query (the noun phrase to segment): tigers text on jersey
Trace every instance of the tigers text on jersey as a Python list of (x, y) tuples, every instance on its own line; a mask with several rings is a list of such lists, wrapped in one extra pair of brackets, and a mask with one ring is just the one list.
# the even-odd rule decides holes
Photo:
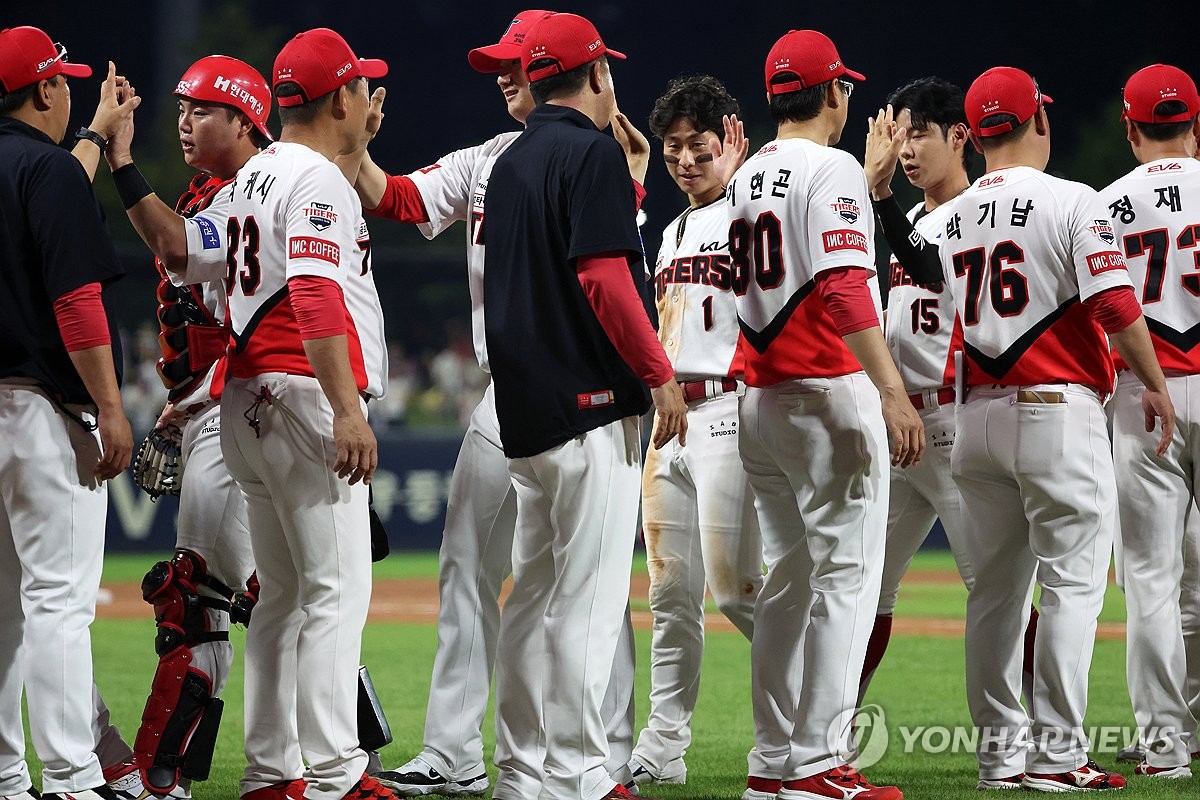
[[(1123, 247), (1132, 280), (1162, 369), (1192, 374), (1200, 373), (1200, 270), (1200, 162), (1190, 158), (1167, 158), (1141, 165), (1103, 190), (1101, 196), (1119, 245)], [(1124, 362), (1114, 354), (1118, 368), (1125, 368)]]
[(358, 197), (335, 164), (302, 144), (277, 142), (246, 162), (229, 188), (231, 203), (224, 229), (201, 213), (189, 222), (187, 283), (225, 276), (232, 343), (229, 358), (229, 374), (242, 379), (268, 372), (313, 376), (287, 292), (287, 279), (304, 275), (332, 279), (342, 290), (350, 362), (359, 390), (378, 398), (384, 394), (387, 373), (383, 318), (369, 260), (370, 240)]
[(723, 196), (707, 205), (687, 210), (666, 227), (653, 277), (659, 321), (659, 337), (679, 379), (684, 380), (740, 375), (743, 369), (737, 344), (739, 331), (732, 289), (732, 270), (728, 252), (728, 204)]
[(466, 220), (468, 282), (471, 301), (472, 335), (479, 366), (489, 372), (484, 323), (483, 286), (484, 248), (481, 236), (486, 186), (495, 160), (520, 134), (519, 130), (500, 134), (480, 145), (453, 152), (439, 159), (435, 164), (412, 173), (408, 176), (419, 190), (430, 222), (418, 225), (425, 238), (432, 239), (456, 221)]
[[(950, 288), (943, 282), (926, 286), (916, 284), (905, 273), (893, 255), (890, 261), (888, 311), (885, 321), (885, 337), (908, 393), (954, 385), (954, 352), (962, 349), (961, 329), (956, 329), (954, 299)], [(910, 220), (915, 219), (914, 228), (930, 243), (941, 247), (946, 212), (944, 204), (921, 216), (924, 202), (916, 205), (908, 214)]]
[(956, 306), (963, 329), (968, 384), (1024, 385), (1063, 382), (1086, 384), (1105, 394), (1112, 392), (1113, 368), (1104, 333), (1082, 302), (1104, 290), (1131, 285), (1123, 257), (1097, 193), (1086, 185), (1053, 177), (1030, 167), (1018, 166), (987, 173), (947, 206), (939, 248), (944, 271), (952, 282)]
[[(814, 283), (819, 272), (842, 267), (862, 268), (868, 281), (874, 274), (874, 223), (863, 169), (848, 153), (804, 139), (780, 139), (766, 145), (740, 167), (726, 190), (730, 208), (729, 248), (741, 335), (738, 343), (745, 360), (746, 382), (752, 386), (769, 386), (791, 378), (831, 377), (856, 372), (862, 369), (841, 338)], [(872, 291), (878, 311), (878, 290)]]

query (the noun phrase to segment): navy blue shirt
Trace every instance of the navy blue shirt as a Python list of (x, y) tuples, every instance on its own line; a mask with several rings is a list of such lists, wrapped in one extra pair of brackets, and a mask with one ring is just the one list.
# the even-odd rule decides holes
[(589, 303), (576, 275), (576, 261), (581, 256), (626, 251), (634, 284), (643, 296), (645, 283), (632, 182), (621, 146), (576, 109), (540, 104), (527, 119), (527, 128), (496, 161), (487, 184), (483, 236), (485, 248), (484, 291), (486, 340), (504, 451), (509, 458), (530, 457), (623, 417), (644, 414), (650, 406), (650, 391), (617, 353)]
[[(54, 300), (91, 282), (105, 284), (120, 278), (124, 273), (106, 230), (100, 208), (81, 163), (42, 132), (18, 120), (0, 116), (0, 377), (33, 378), (61, 402), (92, 403), (91, 399), (64, 346), (53, 310)], [(112, 313), (107, 314), (118, 381), (121, 375), (121, 351)]]

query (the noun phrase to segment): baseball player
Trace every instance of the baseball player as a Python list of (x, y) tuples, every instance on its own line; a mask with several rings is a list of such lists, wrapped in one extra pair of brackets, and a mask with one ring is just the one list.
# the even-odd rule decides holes
[(768, 571), (755, 613), (752, 649), (752, 683), (757, 747), (750, 753), (746, 800), (859, 797), (865, 800), (898, 800), (903, 795), (895, 786), (874, 787), (844, 759), (865, 651), (879, 595), (888, 499), (888, 434), (893, 465), (917, 462), (924, 448), (923, 426), (907, 395), (880, 330), (878, 293), (874, 291), (873, 224), (863, 170), (851, 156), (834, 148), (845, 125), (852, 82), (864, 77), (846, 68), (831, 41), (822, 32), (790, 31), (775, 43), (766, 59), (765, 78), (771, 113), (778, 126), (777, 137), (744, 163), (728, 186), (729, 244), (747, 387), (739, 412), (740, 453), (756, 498)]
[[(880, 602), (867, 652), (860, 689), (860, 704), (887, 648), (900, 582), (936, 518), (941, 518), (961, 577), (969, 590), (975, 578), (962, 541), (960, 495), (950, 472), (950, 455), (954, 440), (954, 398), (955, 354), (961, 352), (961, 330), (957, 328), (952, 297), (943, 280), (921, 285), (905, 274), (902, 264), (914, 250), (910, 238), (914, 228), (931, 249), (939, 238), (946, 203), (970, 186), (968, 135), (961, 88), (934, 76), (913, 81), (890, 94), (887, 108), (870, 121), (864, 164), (876, 216), (894, 254), (891, 260), (885, 336), (914, 405), (922, 416), (926, 432), (926, 457), (915, 467), (892, 470), (887, 538)], [(923, 190), (925, 198), (904, 215), (889, 188), (898, 160), (911, 184)], [(1037, 619), (1036, 610), (1031, 609), (1023, 667), (1023, 693), (1027, 702), (1032, 700), (1032, 645)]]
[[(119, 339), (104, 307), (103, 288), (124, 275), (84, 169), (58, 142), (65, 137), (71, 109), (69, 79), (90, 77), (91, 68), (67, 61), (67, 51), (38, 28), (25, 26), (0, 30), (0, 179), (0, 340), (0, 480), (3, 512), (0, 517), (0, 664), (0, 798), (37, 799), (25, 757), (22, 692), (28, 705), (30, 730), (42, 763), (42, 791), (80, 800), (113, 800), (95, 753), (91, 631), (100, 579), (107, 503), (106, 482), (129, 465), (133, 438), (119, 394), (121, 354)], [(101, 146), (127, 119), (136, 103), (118, 109), (115, 71), (111, 65), (93, 129), (81, 129), (90, 146)]]
[[(248, 64), (228, 56), (214, 55), (200, 59), (186, 70), (174, 91), (179, 105), (179, 138), (185, 162), (200, 171), (172, 210), (154, 194), (139, 196), (144, 185), (130, 152), (132, 128), (114, 139), (105, 153), (123, 200), (134, 201), (126, 211), (138, 232), (156, 254), (162, 279), (158, 292), (163, 356), (158, 369), (169, 390), (169, 403), (157, 425), (182, 427), (180, 505), (175, 559), (155, 565), (147, 576), (159, 608), (171, 602), (194, 603), (196, 612), (180, 615), (167, 607), (159, 625), (179, 625), (186, 638), (178, 647), (164, 651), (138, 740), (136, 762), (107, 768), (106, 777), (119, 795), (137, 798), (145, 785), (160, 794), (173, 791), (180, 781), (179, 797), (190, 795), (190, 776), (171, 766), (184, 753), (190, 766), (208, 763), (212, 753), (192, 749), (191, 741), (215, 742), (214, 737), (189, 733), (216, 729), (220, 708), (211, 701), (221, 695), (234, 656), (228, 637), (231, 598), (244, 591), (254, 569), (244, 499), (226, 469), (220, 448), (220, 399), (226, 372), (226, 292), (223, 278), (192, 286), (174, 286), (168, 276), (186, 273), (189, 223), (202, 235), (204, 224), (226, 229), (233, 195), (226, 190), (241, 166), (271, 140), (266, 121), (271, 102), (270, 89), (264, 78)], [(293, 786), (256, 789), (246, 797), (269, 798), (290, 790), (297, 798), (303, 791), (302, 781)], [(247, 739), (247, 757), (252, 765), (258, 763), (257, 742)], [(180, 699), (180, 672), (195, 685)]]
[(688, 198), (689, 207), (666, 227), (653, 275), (661, 340), (688, 401), (692, 436), (687, 448), (675, 442), (646, 453), (642, 485), (642, 521), (650, 580), (649, 597), (654, 626), (651, 648), (651, 706), (646, 729), (641, 732), (629, 766), (635, 782), (685, 783), (685, 753), (691, 742), (690, 722), (697, 698), (704, 638), (704, 597), (707, 584), (720, 610), (749, 640), (752, 636), (754, 603), (762, 581), (762, 552), (753, 500), (738, 457), (737, 412), (742, 367), (737, 349), (738, 332), (727, 243), (728, 218), (723, 186), (746, 155), (746, 139), (721, 145), (725, 117), (735, 121), (740, 108), (721, 83), (709, 75), (672, 80), (650, 116), (650, 129), (663, 143), (663, 156), (668, 172)]
[[(1051, 792), (1123, 789), (1126, 779), (1091, 762), (1082, 725), (1087, 702), (1087, 678), (1110, 557), (1116, 486), (1102, 400), (1112, 390), (1113, 370), (1104, 333), (1146, 387), (1138, 401), (1146, 429), (1161, 417), (1160, 456), (1173, 436), (1174, 410), (1104, 206), (1091, 188), (1044, 174), (1050, 143), (1046, 101), (1032, 77), (1019, 69), (997, 66), (975, 79), (964, 101), (973, 143), (985, 156), (987, 173), (948, 205), (939, 249), (942, 270), (952, 284), (956, 309), (963, 326), (966, 398), (958, 412), (952, 469), (962, 495), (968, 556), (976, 574), (966, 609), (967, 698), (979, 736), (980, 789), (1022, 787)], [(1028, 713), (1019, 702), (1022, 642), (1035, 580), (1041, 588), (1041, 612), (1034, 649), (1034, 698)]]
[(368, 757), (357, 745), (357, 668), (371, 585), (367, 487), (377, 463), (377, 444), (366, 421), (366, 400), (382, 395), (386, 370), (382, 315), (370, 268), (368, 235), (358, 198), (332, 159), (359, 146), (371, 102), (365, 79), (386, 75), (385, 62), (357, 58), (339, 34), (322, 27), (296, 35), (277, 55), (273, 72), (273, 90), (280, 106), (281, 140), (246, 161), (227, 190), (232, 196), (224, 231), (199, 214), (188, 228), (186, 282), (226, 278), (231, 346), (221, 406), (221, 443), (226, 466), (245, 496), (252, 546), (262, 586), (246, 645), (246, 739), (258, 742), (258, 758), (242, 780), (244, 795), (274, 785), (289, 797), (303, 756), (306, 799), (390, 797), (392, 793), (364, 773)]
[(1187, 551), (1185, 541), (1186, 521), (1196, 499), (1193, 431), (1200, 414), (1189, 393), (1200, 379), (1200, 354), (1190, 333), (1200, 322), (1200, 313), (1193, 306), (1200, 289), (1195, 252), (1198, 242), (1200, 211), (1200, 164), (1195, 159), (1200, 97), (1192, 78), (1174, 66), (1156, 64), (1135, 72), (1123, 88), (1125, 132), (1140, 165), (1100, 193), (1112, 236), (1123, 247), (1133, 285), (1142, 287), (1140, 300), (1158, 359), (1167, 374), (1166, 385), (1178, 415), (1175, 437), (1165, 455), (1156, 452), (1156, 437), (1144, 429), (1139, 399), (1146, 388), (1123, 360), (1117, 359), (1118, 377), (1114, 399), (1113, 446), (1121, 521), (1116, 551), (1127, 601), (1127, 678), (1137, 726), (1144, 734), (1145, 753), (1136, 774), (1167, 778), (1191, 777), (1190, 763), (1197, 727), (1186, 690), (1187, 662), (1181, 607)]
[[(630, 796), (607, 769), (608, 749), (601, 712), (626, 609), (641, 462), (639, 417), (653, 401), (658, 411), (654, 442), (659, 447), (686, 430), (686, 404), (640, 301), (640, 241), (634, 220), (635, 203), (621, 146), (597, 130), (613, 121), (617, 106), (607, 57), (625, 58), (607, 47), (591, 23), (575, 14), (554, 14), (536, 22), (524, 39), (521, 59), (537, 105), (528, 117), (526, 131), (497, 158), (486, 186), (490, 201), (480, 233), (487, 246), (484, 275), (485, 329), (502, 444), (517, 493), (517, 521), (513, 557), (513, 593), (502, 614), (498, 646), (497, 727), (511, 723), (512, 697), (540, 697), (540, 733), (546, 743), (542, 770), (512, 790), (517, 797), (539, 789), (542, 797), (587, 800)], [(542, 631), (542, 636), (526, 636), (529, 625)]]
[[(516, 507), (515, 495), (500, 442), (493, 387), (489, 387), (471, 418), (452, 478), (440, 557), (439, 646), (435, 657), (422, 752), (405, 764), (374, 776), (403, 796), (483, 794), (488, 788), (481, 732), (495, 656), (501, 585), (510, 573)], [(474, 344), (481, 369), (489, 371), (483, 322), (483, 242), (476, 237), (482, 219), (484, 191), (494, 161), (519, 134), (507, 131), (481, 145), (447, 154), (433, 165), (400, 177), (386, 174), (364, 153), (355, 184), (367, 212), (377, 216), (415, 224), (430, 239), (460, 220), (465, 221)], [(520, 63), (520, 44), (532, 23), (552, 12), (531, 10), (517, 14), (497, 43), (472, 50), (467, 56), (475, 70), (495, 76), (511, 116), (522, 124), (535, 105)], [(626, 623), (603, 707), (610, 749), (609, 769), (622, 784), (632, 777), (623, 773), (632, 748), (633, 652), (631, 629)], [(519, 718), (507, 713), (508, 724), (497, 731), (500, 771), (497, 794), (516, 796), (506, 785), (517, 775), (531, 776), (540, 771), (537, 706), (528, 704)], [(623, 116), (619, 119), (628, 143), (637, 133)], [(645, 162), (635, 178), (644, 179)]]

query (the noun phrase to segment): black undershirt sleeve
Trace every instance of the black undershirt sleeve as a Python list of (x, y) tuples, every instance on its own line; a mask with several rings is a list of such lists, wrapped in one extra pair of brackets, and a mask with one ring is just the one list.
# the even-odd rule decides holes
[(883, 200), (872, 200), (872, 206), (888, 244), (901, 268), (915, 283), (924, 285), (942, 282), (944, 278), (938, 247), (924, 238), (916, 231), (893, 195)]

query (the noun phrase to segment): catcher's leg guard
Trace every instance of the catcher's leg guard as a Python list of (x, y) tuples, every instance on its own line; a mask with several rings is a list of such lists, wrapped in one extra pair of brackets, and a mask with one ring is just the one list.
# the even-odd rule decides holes
[(160, 660), (134, 745), (134, 762), (139, 767), (145, 787), (156, 794), (167, 794), (176, 787), (181, 777), (193, 780), (207, 779), (223, 704), (213, 696), (212, 678), (194, 664), (193, 647), (208, 642), (227, 641), (228, 631), (212, 631), (209, 609), (229, 612), (228, 601), (200, 595), (199, 588), (203, 586), (227, 598), (233, 594), (230, 589), (207, 575), (204, 559), (193, 551), (179, 549), (172, 560), (155, 564), (142, 581), (143, 598), (155, 606), (157, 627), (155, 648)]

